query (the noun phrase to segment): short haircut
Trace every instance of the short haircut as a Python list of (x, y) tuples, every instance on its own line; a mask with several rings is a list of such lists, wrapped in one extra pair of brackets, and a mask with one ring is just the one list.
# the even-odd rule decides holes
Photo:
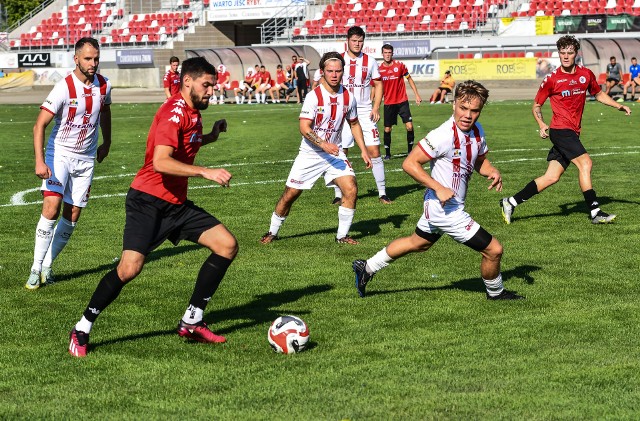
[(616, 57), (615, 56), (611, 56), (610, 59), (611, 60), (616, 60)]
[(580, 48), (580, 44), (578, 40), (572, 35), (565, 35), (558, 39), (557, 43), (556, 44), (558, 51), (565, 48), (573, 46), (576, 53)]
[(282, 67), (282, 64), (278, 64), (277, 67), (277, 69), (282, 69), (283, 65)]
[(457, 100), (461, 99), (465, 99), (469, 100), (475, 98), (479, 99), (484, 106), (489, 96), (489, 92), (483, 85), (478, 82), (474, 80), (466, 80), (468, 81), (461, 82), (455, 89), (454, 99)]
[(98, 51), (100, 48), (98, 41), (96, 39), (89, 37), (81, 37), (75, 44), (74, 48), (75, 54), (78, 54), (80, 51), (84, 46), (84, 45), (89, 44)]
[(347, 39), (349, 39), (353, 36), (365, 37), (365, 33), (363, 29), (359, 26), (353, 26), (348, 29), (347, 34)]
[(341, 64), (343, 69), (344, 69), (345, 63), (344, 59), (340, 53), (336, 52), (326, 52), (322, 57), (319, 63), (319, 68), (324, 71), (325, 67), (327, 61), (338, 60)]
[(390, 50), (392, 52), (394, 51), (394, 47), (390, 44), (387, 43), (382, 46), (382, 50), (384, 51), (385, 50)]
[(636, 57), (632, 57), (631, 60), (637, 60)]
[(261, 69), (265, 69), (267, 68), (263, 65), (261, 65), (260, 67)]
[(176, 62), (180, 62), (179, 58), (175, 56), (172, 56), (169, 60), (169, 62), (170, 64)]
[(189, 76), (193, 79), (196, 79), (200, 77), (205, 74), (210, 74), (217, 77), (217, 71), (215, 67), (211, 64), (203, 57), (193, 57), (186, 60), (182, 63), (181, 84), (183, 83), (185, 76)]

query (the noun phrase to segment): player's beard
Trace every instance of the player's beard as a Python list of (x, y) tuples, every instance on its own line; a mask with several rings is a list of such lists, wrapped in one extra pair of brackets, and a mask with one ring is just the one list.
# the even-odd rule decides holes
[(209, 98), (204, 99), (206, 98), (203, 96), (201, 97), (197, 95), (193, 88), (192, 88), (190, 92), (190, 98), (193, 105), (195, 109), (200, 110), (205, 110), (208, 108), (209, 102)]
[(88, 68), (84, 68), (81, 64), (78, 64), (78, 68), (83, 75), (89, 80), (93, 80), (94, 77), (97, 72), (98, 68), (96, 65), (93, 69), (93, 73), (92, 74)]

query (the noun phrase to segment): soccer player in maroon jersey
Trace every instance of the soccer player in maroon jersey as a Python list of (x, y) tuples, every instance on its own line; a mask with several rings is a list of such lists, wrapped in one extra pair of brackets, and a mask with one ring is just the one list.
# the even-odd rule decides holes
[[(544, 79), (534, 100), (533, 115), (540, 128), (539, 134), (542, 139), (550, 138), (552, 145), (547, 158), (548, 166), (545, 174), (528, 183), (523, 189), (514, 195), (500, 201), (503, 217), (506, 223), (510, 225), (514, 208), (557, 182), (570, 164), (573, 163), (579, 171), (579, 184), (590, 213), (589, 218), (593, 224), (611, 223), (617, 216), (601, 211), (596, 194), (592, 186), (591, 176), (592, 160), (580, 140), (581, 122), (586, 98), (587, 90), (601, 103), (615, 108), (627, 115), (631, 114), (629, 107), (618, 103), (602, 91), (593, 72), (581, 65), (576, 64), (576, 58), (580, 45), (575, 37), (568, 35), (560, 38), (557, 42), (561, 66)], [(543, 119), (541, 108), (547, 98), (549, 98), (553, 115), (549, 126)]]
[(188, 177), (201, 177), (228, 187), (232, 175), (224, 168), (208, 168), (194, 165), (195, 156), (202, 145), (216, 141), (227, 126), (225, 119), (216, 121), (210, 133), (203, 136), (201, 110), (207, 109), (217, 77), (216, 68), (200, 56), (183, 61), (180, 91), (159, 108), (149, 131), (144, 164), (133, 180), (126, 199), (126, 219), (123, 238), (123, 252), (117, 268), (107, 273), (99, 283), (80, 320), (70, 333), (69, 353), (77, 358), (86, 356), (90, 331), (98, 315), (117, 298), (125, 284), (132, 280), (141, 272), (147, 255), (167, 239), (176, 244), (183, 238), (207, 248), (212, 252), (200, 268), (189, 304), (177, 328), (179, 336), (206, 343), (219, 343), (227, 341), (224, 337), (214, 334), (203, 320), (203, 313), (238, 251), (237, 240), (219, 220), (187, 199)]
[(177, 57), (173, 56), (170, 59), (170, 68), (165, 74), (163, 80), (163, 85), (165, 93), (167, 99), (178, 93), (180, 89), (180, 74), (177, 69), (179, 68), (180, 61)]
[(407, 131), (406, 137), (407, 141), (407, 154), (411, 152), (414, 141), (414, 135), (412, 119), (406, 89), (403, 78), (406, 78), (415, 96), (415, 101), (418, 106), (422, 100), (418, 92), (417, 88), (404, 63), (393, 59), (393, 46), (389, 44), (382, 45), (383, 62), (379, 67), (379, 72), (382, 78), (383, 90), (384, 112), (384, 136), (385, 160), (391, 159), (391, 154), (390, 150), (391, 140), (392, 126), (397, 125), (397, 117), (400, 115)]

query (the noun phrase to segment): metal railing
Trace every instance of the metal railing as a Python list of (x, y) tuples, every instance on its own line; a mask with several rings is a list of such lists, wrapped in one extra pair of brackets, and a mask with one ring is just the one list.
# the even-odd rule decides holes
[(285, 34), (290, 43), (292, 39), (292, 31), (295, 25), (307, 15), (307, 3), (305, 2), (295, 1), (283, 7), (270, 18), (260, 25), (261, 35), (261, 44), (268, 44), (274, 41), (282, 35)]

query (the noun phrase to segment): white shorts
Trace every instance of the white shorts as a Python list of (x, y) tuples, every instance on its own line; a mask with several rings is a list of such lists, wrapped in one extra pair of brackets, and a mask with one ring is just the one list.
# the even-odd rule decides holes
[(53, 192), (62, 195), (64, 202), (82, 208), (86, 206), (89, 196), (93, 176), (94, 164), (94, 160), (88, 161), (82, 160), (65, 156), (51, 156), (47, 155), (45, 161), (51, 170), (52, 174), (51, 178), (43, 180), (41, 191)]
[(446, 234), (452, 237), (456, 241), (460, 243), (464, 243), (473, 237), (480, 229), (480, 225), (465, 211), (463, 207), (459, 207), (451, 211), (443, 209), (439, 200), (424, 200), (424, 211), (417, 224), (417, 228), (427, 233), (436, 234)]
[(257, 88), (260, 89), (269, 89), (271, 88), (271, 84), (269, 83), (262, 83), (264, 84), (259, 84), (261, 85)]
[(355, 173), (346, 157), (341, 151), (338, 157), (325, 153), (299, 153), (293, 164), (287, 179), (286, 186), (292, 188), (303, 190), (311, 189), (317, 180), (322, 176), (324, 176), (326, 186), (329, 187), (334, 185), (333, 181), (337, 178), (344, 176), (351, 176), (355, 177)]
[[(371, 120), (370, 115), (371, 109), (360, 111), (360, 108), (358, 111), (358, 119), (363, 132), (365, 146), (376, 146), (380, 145), (380, 138), (376, 123)], [(351, 128), (346, 120), (342, 129), (342, 148), (347, 149), (353, 147), (355, 143), (355, 140), (352, 133)]]
[(222, 90), (223, 88), (226, 89), (231, 89), (231, 82), (224, 84), (216, 84), (215, 86), (215, 90)]

